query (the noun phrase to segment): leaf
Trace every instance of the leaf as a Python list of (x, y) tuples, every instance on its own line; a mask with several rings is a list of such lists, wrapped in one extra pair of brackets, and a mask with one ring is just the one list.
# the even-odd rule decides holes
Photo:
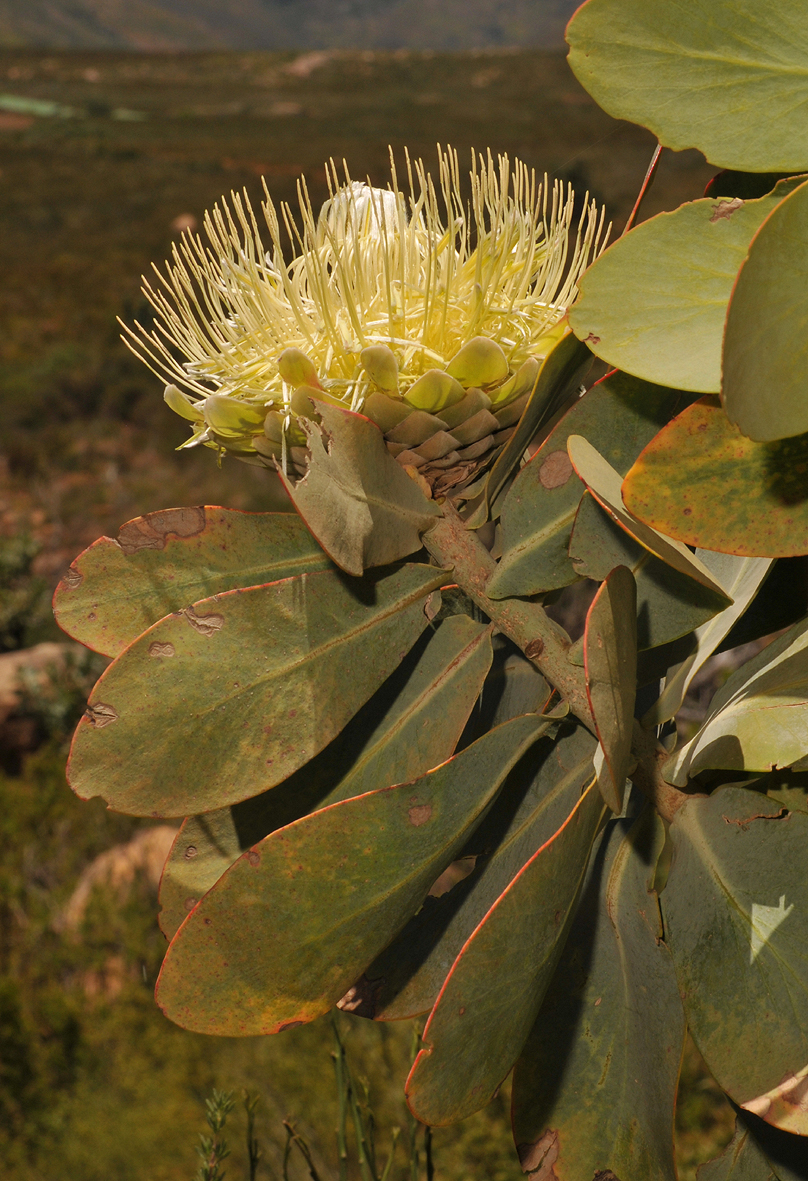
[(439, 872), (452, 860), (493, 800), (509, 770), (553, 722), (531, 714), (500, 727), (446, 763), (413, 782), (373, 792), (332, 805), (275, 832), (239, 858), (190, 914), (170, 945), (158, 982), (157, 1000), (170, 1019), (190, 1030), (232, 1036), (272, 1033), (327, 1013), (421, 904)]
[(295, 483), (283, 476), (283, 482), (298, 511), (324, 550), (346, 573), (358, 576), (367, 568), (392, 563), (421, 549), (421, 534), (433, 526), (440, 511), (388, 452), (381, 431), (366, 417), (316, 400), (316, 409), (322, 425), (304, 417), (299, 420), (307, 435), (310, 462), (306, 474)]
[(102, 537), (76, 558), (56, 589), (53, 611), (61, 628), (84, 645), (109, 656), (115, 656), (158, 619), (209, 596), (240, 587), (256, 585), (331, 566), (329, 560), (294, 513), (252, 513), (207, 506), (163, 510), (129, 521), (121, 527), (117, 539)]
[(780, 182), (772, 195), (753, 201), (696, 200), (645, 221), (610, 246), (587, 271), (580, 283), (580, 294), (569, 314), (572, 330), (603, 360), (643, 379), (701, 393), (719, 392), (721, 381), (721, 352), (724, 321), (734, 282), (756, 230), (796, 182), (789, 180)]
[(314, 810), (368, 791), (417, 778), (451, 756), (481, 688), (492, 659), (490, 629), (460, 614), (443, 621), (434, 632), (429, 629), (382, 686), (327, 747), (282, 783), (254, 798), (217, 811), (186, 819), (167, 861), (160, 884), (161, 928), (170, 939), (189, 911), (242, 852), (273, 831)]
[(587, 614), (583, 644), (587, 694), (605, 764), (601, 769), (595, 761), (599, 788), (607, 805), (616, 813), (622, 812), (625, 783), (632, 766), (631, 751), (637, 676), (636, 607), (636, 589), (632, 573), (624, 566), (618, 566), (608, 576), (598, 590)]
[(642, 725), (649, 729), (662, 724), (676, 714), (684, 701), (689, 686), (694, 676), (722, 642), (753, 600), (772, 566), (771, 559), (743, 557), (700, 550), (697, 555), (722, 584), (733, 601), (730, 606), (695, 631), (695, 649), (683, 661), (669, 670), (662, 693), (657, 701), (643, 718)]
[(728, 420), (716, 398), (703, 398), (679, 415), (646, 447), (622, 483), (626, 508), (648, 525), (688, 545), (750, 557), (781, 557), (808, 552), (808, 485), (804, 476), (808, 466), (808, 435), (762, 444), (745, 438)]
[(664, 145), (675, 150), (698, 147), (715, 166), (755, 172), (797, 170), (808, 166), (808, 31), (803, 0), (780, 0), (762, 4), (753, 0), (713, 0), (707, 9), (700, 3), (669, 4), (664, 0), (589, 0), (575, 15), (567, 30), (570, 64), (579, 81), (611, 116), (648, 126)]
[(649, 807), (638, 821), (612, 820), (590, 867), (588, 883), (551, 986), (514, 1071), (512, 1108), (515, 1143), (525, 1172), (543, 1149), (552, 1150), (555, 1181), (576, 1181), (597, 1176), (675, 1181), (672, 1132), (678, 1074), (684, 1038), (684, 1017), (670, 954), (660, 937), (660, 918), (652, 878), (665, 841), (664, 826)]
[(482, 503), (469, 520), (470, 527), (479, 527), (489, 519), (491, 508), (515, 469), (520, 465), (526, 449), (543, 423), (549, 420), (583, 382), (592, 364), (592, 352), (568, 331), (543, 361), (535, 386), (514, 432), (497, 458), (486, 481)]
[(758, 230), (739, 273), (729, 306), (724, 337), (722, 399), (725, 412), (743, 434), (759, 441), (772, 441), (808, 432), (808, 400), (805, 396), (804, 374), (808, 360), (808, 314), (804, 297), (808, 272), (808, 185), (804, 184), (777, 206)]
[(679, 809), (672, 824), (673, 858), (662, 900), (666, 939), (671, 949), (690, 1030), (713, 1076), (735, 1102), (777, 1127), (804, 1135), (808, 1130), (808, 1113), (803, 1102), (808, 1074), (808, 888), (804, 868), (808, 814), (788, 811), (759, 793), (728, 786), (705, 798), (691, 798)]
[(572, 434), (567, 441), (569, 455), (577, 473), (593, 494), (600, 505), (633, 539), (675, 570), (698, 581), (726, 602), (727, 597), (723, 589), (710, 572), (685, 546), (663, 536), (627, 511), (623, 501), (619, 474), (585, 438)]
[(745, 1128), (737, 1124), (733, 1138), (719, 1157), (699, 1167), (696, 1173), (696, 1181), (778, 1181), (763, 1153)]
[(567, 551), (577, 508), (585, 488), (575, 475), (567, 453), (567, 438), (576, 433), (596, 442), (600, 451), (619, 472), (626, 473), (643, 447), (653, 439), (663, 425), (693, 399), (689, 394), (652, 385), (618, 372), (597, 383), (564, 415), (533, 458), (523, 467), (505, 498), (501, 513), (503, 556), (485, 592), (493, 598), (542, 593), (571, 584), (577, 576)]
[(426, 1012), (432, 1007), (451, 966), (476, 928), (521, 868), (557, 832), (572, 811), (593, 774), (592, 761), (597, 742), (583, 726), (565, 724), (557, 737), (548, 737), (530, 750), (511, 772), (493, 808), (460, 853), (459, 862), (467, 858), (468, 875), (445, 892), (431, 893), (418, 913), (367, 970), (366, 978), (375, 995), (373, 1015), (379, 1020), (397, 1020)]
[(250, 797), (283, 780), (325, 746), (391, 673), (428, 623), (423, 601), (447, 576), (429, 566), (410, 564), (372, 578), (350, 580), (330, 570), (216, 596), (158, 622), (119, 656), (97, 682), (74, 738), (68, 768), (69, 781), (82, 799), (101, 794), (111, 807), (137, 815), (186, 815), (207, 811)]
[(580, 575), (601, 581), (617, 566), (622, 565), (630, 569), (637, 584), (637, 613), (638, 649), (643, 650), (661, 645), (688, 634), (725, 608), (728, 597), (716, 593), (693, 579), (674, 570), (654, 556), (615, 523), (601, 508), (588, 491), (581, 500), (576, 517), (569, 549), (573, 566)]
[(451, 969), (424, 1030), (424, 1048), (419, 1052), (405, 1088), (411, 1110), (422, 1122), (441, 1126), (463, 1118), (487, 1104), (513, 1065), (534, 1022), (564, 943), (590, 852), (605, 809), (593, 779), (560, 830), (535, 853), (493, 905), (464, 946)]
[(692, 740), (673, 754), (662, 768), (666, 781), (684, 787), (688, 779), (706, 768), (724, 768), (729, 770), (768, 771), (778, 767), (789, 767), (808, 752), (808, 624), (804, 619), (775, 640), (733, 673), (712, 700), (704, 724)]

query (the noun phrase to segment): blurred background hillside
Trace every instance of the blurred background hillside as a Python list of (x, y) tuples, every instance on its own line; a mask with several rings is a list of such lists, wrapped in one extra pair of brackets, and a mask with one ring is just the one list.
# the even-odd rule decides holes
[[(10, 1181), (172, 1181), (194, 1176), (194, 1140), (204, 1128), (203, 1102), (213, 1086), (262, 1094), (257, 1131), (266, 1155), (257, 1177), (282, 1176), (283, 1117), (291, 1115), (312, 1143), (322, 1181), (336, 1175), (330, 1032), (319, 1025), (265, 1040), (208, 1040), (174, 1029), (155, 1009), (151, 992), (165, 945), (154, 920), (157, 879), (172, 829), (117, 816), (73, 798), (63, 779), (67, 737), (104, 662), (63, 644), (48, 612), (51, 588), (76, 552), (134, 515), (171, 505), (210, 503), (253, 509), (267, 507), (267, 479), (253, 467), (174, 449), (185, 437), (184, 425), (163, 406), (161, 385), (122, 347), (115, 318), (149, 320), (138, 278), (225, 193), (244, 189), (257, 207), (265, 181), (275, 201), (294, 202), (297, 179), (304, 174), (315, 205), (325, 197), (324, 160), (346, 158), (353, 176), (386, 184), (389, 144), (401, 166), (406, 148), (432, 162), (437, 142), (455, 145), (463, 162), (473, 148), (518, 155), (530, 166), (604, 202), (619, 234), (655, 146), (649, 133), (603, 115), (569, 73), (561, 47), (568, 0), (355, 0), (340, 2), (141, 0), (0, 0), (0, 775), (0, 1165)], [(459, 1127), (435, 1133), (437, 1177), (450, 1181), (520, 1177), (509, 1140), (506, 1090), (489, 1109)], [(384, 1145), (394, 1124), (410, 1135), (399, 1092), (412, 1042), (410, 1028), (381, 1028), (345, 1017), (345, 1035), (357, 1074), (366, 1074)], [(678, 1139), (683, 1181), (729, 1137), (731, 1116), (691, 1049), (686, 1059)], [(697, 152), (666, 153), (643, 217), (701, 194), (711, 171)], [(236, 1114), (230, 1181), (247, 1178), (243, 1113)], [(393, 1176), (415, 1178), (401, 1148)]]
[(502, 46), (561, 47), (565, 24), (577, 5), (574, 0), (397, 0), (143, 0), (74, 0), (69, 4), (49, 0), (0, 0), (0, 45), (75, 49), (194, 50), (219, 49), (240, 50), (310, 48), (466, 50)]

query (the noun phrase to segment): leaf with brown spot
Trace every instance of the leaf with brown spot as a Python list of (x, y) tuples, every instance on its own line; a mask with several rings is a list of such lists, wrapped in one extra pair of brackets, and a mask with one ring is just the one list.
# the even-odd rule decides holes
[[(214, 612), (223, 625), (209, 634), (190, 626), (185, 613), (174, 614), (154, 625), (109, 666), (89, 696), (91, 711), (102, 698), (118, 714), (116, 722), (101, 729), (82, 720), (73, 741), (68, 770), (71, 785), (83, 799), (100, 794), (115, 809), (141, 815), (187, 815), (210, 810), (253, 796), (285, 779), (331, 741), (394, 669), (427, 625), (423, 607), (426, 596), (447, 579), (445, 573), (425, 565), (409, 564), (374, 577), (351, 581), (331, 570), (223, 594), (194, 606), (197, 619)], [(153, 660), (148, 649), (154, 643), (172, 643), (176, 655), (170, 660)]]
[(432, 1125), (445, 1125), (472, 1114), (490, 1101), (518, 1056), (534, 1022), (564, 944), (592, 846), (605, 810), (594, 779), (558, 831), (532, 856), (485, 915), (456, 958), (424, 1030), (423, 1045), (407, 1081), (408, 1104), (417, 1118)]
[(683, 1012), (670, 953), (658, 937), (660, 929), (658, 902), (652, 887), (656, 866), (665, 842), (665, 827), (648, 806), (638, 820), (612, 820), (592, 859), (576, 918), (539, 1015), (515, 1067), (511, 1098), (515, 1142), (536, 1142), (550, 1128), (557, 1133), (561, 1147), (555, 1164), (557, 1181), (572, 1181), (599, 1176), (675, 1181), (672, 1129), (679, 1067), (685, 1031)]
[(158, 620), (197, 601), (236, 588), (263, 584), (309, 571), (326, 569), (332, 565), (295, 513), (249, 513), (215, 507), (164, 510), (137, 518), (122, 527), (117, 541), (104, 536), (78, 556), (55, 590), (54, 609), (58, 624), (71, 636), (104, 655), (115, 656)]
[[(490, 629), (459, 614), (426, 631), (390, 677), (330, 744), (282, 783), (254, 798), (217, 811), (186, 819), (166, 862), (160, 886), (160, 927), (170, 939), (186, 916), (185, 897), (204, 895), (241, 853), (277, 829), (313, 811), (364, 792), (415, 779), (451, 756), (477, 699), (491, 661)], [(191, 862), (184, 857), (189, 843), (197, 850)]]
[[(291, 1021), (311, 1021), (344, 997), (372, 960), (420, 906), (437, 876), (454, 858), (495, 797), (508, 771), (553, 722), (534, 714), (506, 723), (439, 767), (414, 782), (365, 794), (320, 810), (268, 836), (256, 848), (262, 859), (254, 869), (243, 855), (210, 890), (180, 928), (169, 949), (158, 981), (157, 998), (169, 1018), (194, 1031), (233, 1036), (273, 1033)], [(409, 818), (412, 807), (431, 808), (429, 822), (414, 827)]]
[(737, 1105), (746, 1106), (767, 1122), (787, 1132), (808, 1135), (808, 1108), (799, 1081), (808, 1066), (808, 886), (804, 868), (808, 834), (808, 813), (785, 811), (780, 803), (754, 791), (733, 786), (720, 788), (707, 798), (689, 798), (678, 811), (670, 829), (674, 855), (662, 900), (666, 937), (672, 953), (689, 1028), (713, 1076)]
[(623, 481), (623, 495), (627, 508), (647, 525), (688, 545), (745, 556), (783, 557), (808, 552), (808, 434), (768, 443), (749, 440), (729, 421), (716, 398), (703, 398), (679, 415), (649, 443)]
[(283, 476), (284, 483), (298, 511), (327, 554), (347, 573), (358, 576), (366, 569), (400, 560), (421, 548), (421, 537), (441, 514), (438, 506), (428, 499), (387, 450), (382, 433), (376, 425), (362, 415), (317, 401), (317, 411), (322, 423), (307, 419), (299, 420), (307, 434), (310, 457), (307, 473), (296, 481)]
[[(692, 400), (694, 395), (661, 387), (616, 372), (596, 384), (562, 417), (533, 458), (522, 468), (504, 500), (501, 515), (503, 555), (486, 590), (492, 598), (540, 593), (571, 584), (578, 576), (567, 552), (577, 509), (585, 488), (572, 470), (567, 455), (567, 438), (577, 433), (595, 442), (601, 452), (620, 473), (625, 473), (662, 426)], [(565, 471), (568, 478), (560, 482)]]

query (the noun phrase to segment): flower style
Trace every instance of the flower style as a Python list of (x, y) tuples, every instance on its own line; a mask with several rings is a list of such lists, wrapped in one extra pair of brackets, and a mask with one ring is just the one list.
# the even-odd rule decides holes
[[(391, 453), (425, 477), (435, 494), (458, 493), (493, 459), (513, 429), (537, 378), (542, 358), (567, 329), (564, 319), (583, 271), (605, 245), (604, 215), (587, 196), (572, 242), (573, 194), (569, 185), (540, 183), (522, 162), (472, 155), (470, 205), (463, 204), (457, 153), (439, 150), (438, 185), (420, 162), (407, 159), (407, 193), (401, 191), (391, 155), (391, 185), (385, 190), (338, 176), (333, 160), (327, 169), (330, 197), (316, 218), (303, 180), (298, 187), (302, 229), (286, 204), (277, 211), (266, 190), (263, 211), (269, 235), (269, 250), (247, 197), (234, 195), (205, 216), (207, 242), (187, 231), (155, 284), (145, 283), (144, 291), (158, 315), (155, 330), (128, 331), (128, 344), (168, 385), (164, 395), (169, 406), (192, 423), (192, 436), (183, 446), (202, 444), (255, 463), (305, 469), (305, 436), (295, 420), (314, 416), (317, 398), (363, 413), (383, 430)], [(289, 262), (283, 254), (281, 224), (299, 250)]]

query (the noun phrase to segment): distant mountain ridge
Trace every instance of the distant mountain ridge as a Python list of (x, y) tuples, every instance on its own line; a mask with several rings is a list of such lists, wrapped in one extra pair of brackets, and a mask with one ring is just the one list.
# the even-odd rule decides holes
[(515, 46), (553, 48), (562, 47), (564, 25), (581, 0), (0, 0), (0, 48), (25, 47), (64, 49), (126, 49), (144, 51), (200, 50), (366, 49), (467, 50)]

